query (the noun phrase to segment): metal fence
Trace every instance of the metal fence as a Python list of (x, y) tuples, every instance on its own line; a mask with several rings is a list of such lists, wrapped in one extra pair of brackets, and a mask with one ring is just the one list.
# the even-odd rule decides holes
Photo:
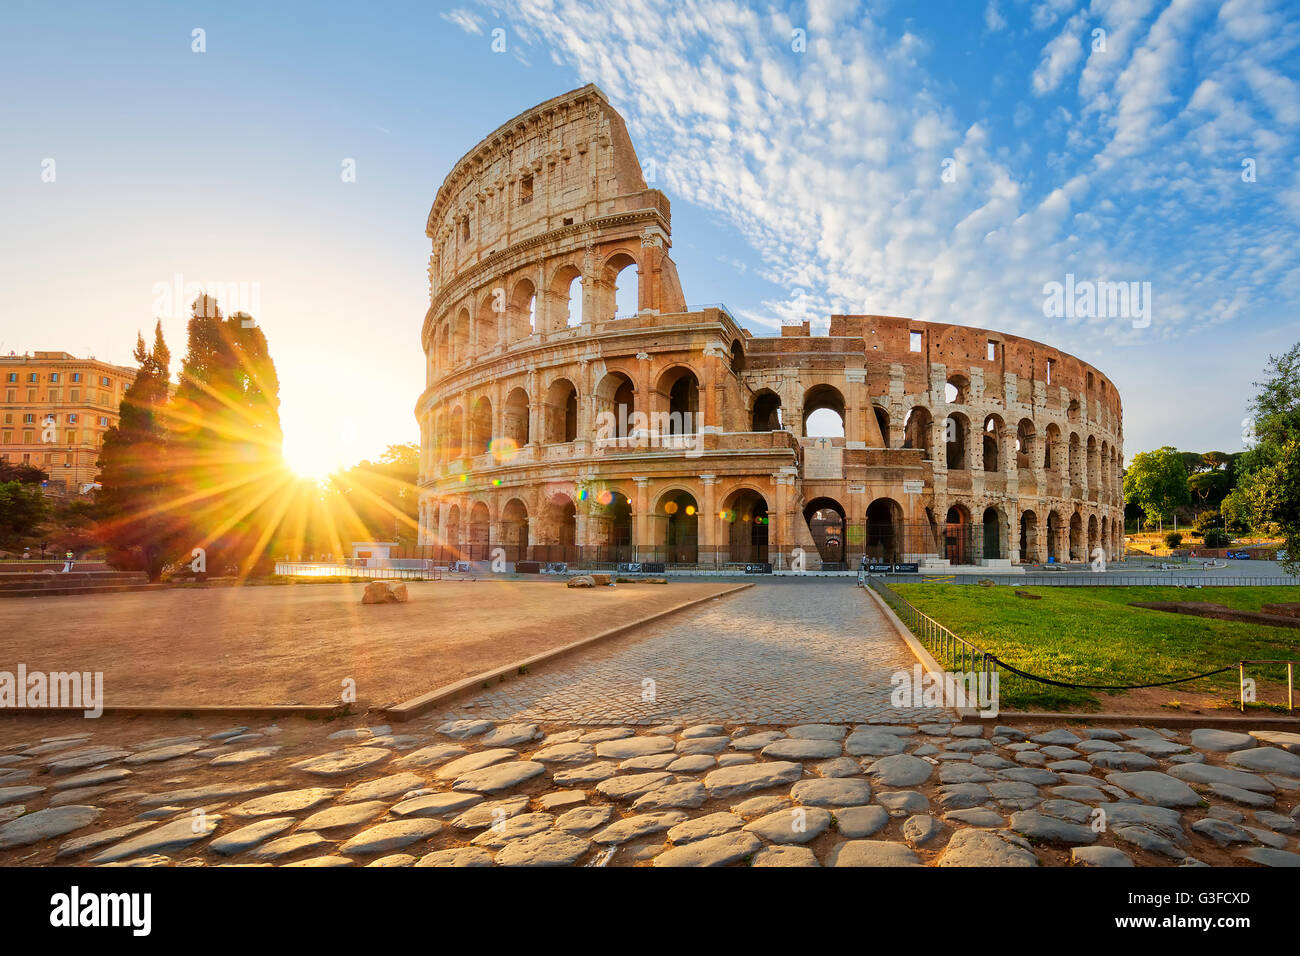
[(375, 567), (358, 563), (359, 559), (348, 559), (342, 562), (276, 562), (275, 573), (284, 576), (318, 578), (344, 577), (349, 578), (413, 580), (436, 580), (441, 578), (444, 570), (430, 563), (415, 567)]
[[(874, 590), (894, 611), (946, 672), (998, 674), (998, 695), (1003, 698), (1021, 693), (1041, 691), (1045, 685), (1088, 688), (1089, 686), (1043, 678), (1038, 680), (1012, 671), (993, 654), (957, 635), (948, 628), (922, 612), (890, 588), (883, 578), (862, 573), (859, 577), (859, 583)], [(1248, 666), (1272, 665), (1270, 669), (1254, 671), (1261, 676), (1280, 677), (1281, 668), (1285, 668), (1287, 713), (1293, 713), (1295, 706), (1295, 670), (1300, 661), (1293, 659), (1244, 659), (1225, 666), (1221, 670), (1237, 669), (1239, 673), (1238, 707), (1244, 714), (1248, 700)], [(1202, 679), (1204, 675), (1170, 680), (1168, 686)], [(1258, 702), (1256, 698), (1250, 697), (1249, 702)], [(1124, 688), (1117, 686), (1110, 689), (1119, 690)]]
[(998, 693), (1002, 695), (1024, 683), (1024, 679), (1000, 667), (995, 657), (984, 649), (957, 634), (919, 610), (891, 589), (881, 577), (862, 574), (859, 579), (862, 584), (875, 592), (888, 604), (945, 671), (961, 674), (979, 674), (990, 675), (996, 672)]
[(985, 580), (998, 585), (1025, 587), (1050, 586), (1091, 587), (1146, 586), (1177, 587), (1300, 586), (1300, 577), (1282, 576), (1246, 576), (1190, 573), (1186, 572), (1108, 572), (1066, 571), (1038, 574), (1016, 574), (884, 575), (886, 581), (977, 585)]

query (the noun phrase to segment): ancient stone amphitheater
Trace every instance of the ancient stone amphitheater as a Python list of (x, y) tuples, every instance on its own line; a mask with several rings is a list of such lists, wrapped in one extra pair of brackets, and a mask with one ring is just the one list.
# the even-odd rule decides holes
[(636, 561), (708, 566), (741, 563), (787, 567), (801, 548), (807, 568), (857, 566), (859, 561), (982, 564), (1086, 560), (1100, 546), (1109, 557), (1121, 550), (1121, 397), (1105, 376), (1081, 360), (1038, 342), (976, 328), (876, 315), (832, 315), (827, 336), (811, 335), (809, 325), (782, 328), (779, 336), (752, 336), (720, 305), (688, 307), (671, 257), (670, 202), (648, 186), (623, 120), (594, 85), (543, 102), (495, 130), (454, 165), (428, 216), (430, 304), (422, 329), (428, 383), (415, 409), (421, 430), (420, 543), (454, 559), (483, 560), (502, 547), (506, 560), (562, 561), (586, 565)]

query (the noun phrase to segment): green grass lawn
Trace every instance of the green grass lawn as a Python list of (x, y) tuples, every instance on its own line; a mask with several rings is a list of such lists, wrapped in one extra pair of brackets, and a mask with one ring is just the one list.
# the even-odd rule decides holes
[[(1300, 587), (1179, 588), (1173, 587), (983, 587), (972, 585), (911, 583), (890, 585), (897, 594), (962, 637), (1027, 672), (1067, 682), (1114, 685), (1148, 683), (1200, 673), (1247, 659), (1300, 659), (1300, 630), (1223, 621), (1129, 607), (1131, 601), (1203, 601), (1246, 610), (1258, 610), (1263, 603), (1300, 601)], [(1010, 710), (1096, 710), (1101, 706), (1096, 692), (1055, 687), (1014, 677), (1001, 682), (1001, 707)], [(1239, 675), (1234, 671), (1169, 688), (1173, 699), (1181, 689), (1222, 694), (1224, 699), (1236, 700)], [(1264, 682), (1286, 684), (1285, 666), (1247, 668), (1260, 686), (1260, 702), (1285, 703), (1285, 693), (1266, 690)], [(1039, 601), (1015, 596), (1016, 589), (1041, 596)]]

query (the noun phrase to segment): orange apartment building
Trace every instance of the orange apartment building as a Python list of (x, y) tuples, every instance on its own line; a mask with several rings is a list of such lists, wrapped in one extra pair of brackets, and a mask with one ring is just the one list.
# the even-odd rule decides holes
[(98, 473), (97, 463), (105, 432), (117, 423), (123, 395), (137, 371), (91, 358), (82, 359), (62, 351), (38, 351), (28, 354), (0, 355), (0, 460), (29, 464), (48, 472), (51, 492), (80, 493), (96, 481)]

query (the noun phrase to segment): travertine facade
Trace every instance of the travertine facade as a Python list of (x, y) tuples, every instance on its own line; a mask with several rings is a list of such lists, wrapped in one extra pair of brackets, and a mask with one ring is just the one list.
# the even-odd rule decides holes
[[(1099, 547), (1114, 556), (1122, 541), (1122, 421), (1119, 394), (1102, 373), (1068, 354), (1023, 338), (971, 328), (882, 316), (831, 316), (829, 336), (812, 336), (806, 324), (770, 337), (752, 337), (721, 307), (687, 308), (671, 258), (669, 200), (646, 183), (622, 119), (590, 85), (543, 103), (501, 127), (458, 162), (440, 189), (428, 219), (431, 303), (421, 331), (428, 379), (415, 411), (422, 431), (420, 541), (478, 560), (500, 545), (509, 559), (659, 561), (706, 564), (769, 561), (781, 567), (801, 547), (811, 568), (868, 556), (880, 560), (1020, 561), (1083, 560)], [(843, 420), (843, 437), (808, 437), (804, 421), (823, 408)], [(616, 289), (636, 282), (636, 314), (616, 316)]]

